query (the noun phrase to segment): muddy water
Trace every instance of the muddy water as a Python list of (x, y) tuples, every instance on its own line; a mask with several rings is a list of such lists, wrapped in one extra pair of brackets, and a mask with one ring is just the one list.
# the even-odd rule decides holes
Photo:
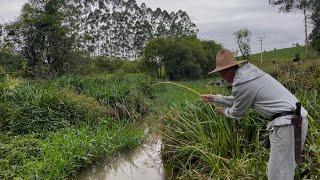
[(165, 179), (164, 170), (160, 155), (161, 145), (161, 138), (157, 135), (151, 134), (147, 141), (137, 148), (128, 152), (125, 152), (114, 157), (104, 162), (89, 168), (81, 172), (77, 175), (76, 179), (81, 180), (140, 180), (144, 179), (157, 180), (161, 180)]

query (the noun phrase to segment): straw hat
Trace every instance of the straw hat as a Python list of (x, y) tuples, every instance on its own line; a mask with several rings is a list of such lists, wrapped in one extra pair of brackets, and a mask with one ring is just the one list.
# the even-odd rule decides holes
[(210, 74), (216, 72), (218, 72), (222, 70), (227, 69), (234, 66), (242, 64), (246, 62), (247, 62), (247, 60), (241, 61), (237, 61), (232, 52), (228, 50), (224, 49), (218, 51), (216, 58), (216, 68), (208, 74)]

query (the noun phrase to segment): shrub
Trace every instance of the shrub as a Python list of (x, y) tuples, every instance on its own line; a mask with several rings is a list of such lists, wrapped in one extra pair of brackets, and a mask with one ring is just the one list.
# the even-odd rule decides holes
[(3, 91), (1, 98), (1, 111), (4, 111), (1, 115), (2, 123), (10, 130), (18, 134), (34, 133), (46, 131), (52, 131), (78, 124), (80, 122), (94, 120), (107, 114), (106, 109), (93, 99), (85, 96), (75, 94), (74, 92), (67, 90), (58, 91), (37, 87), (30, 85), (25, 85), (21, 87), (13, 90)]
[(14, 75), (24, 75), (26, 68), (27, 61), (22, 57), (18, 55), (12, 53), (5, 50), (0, 50), (0, 64), (7, 73)]
[(213, 41), (201, 41), (195, 37), (184, 37), (182, 38), (175, 37), (171, 38), (164, 38), (156, 39), (151, 41), (146, 45), (144, 54), (144, 58), (143, 62), (145, 67), (147, 67), (149, 71), (152, 75), (157, 75), (159, 78), (163, 76), (163, 69), (166, 77), (170, 80), (195, 79), (202, 77), (207, 77), (209, 72), (214, 68), (215, 57), (218, 50), (221, 49), (221, 45), (220, 45)]
[(132, 121), (138, 118), (139, 116), (144, 115), (148, 112), (150, 100), (152, 93), (150, 89), (151, 82), (151, 78), (147, 76), (139, 74), (129, 74), (117, 73), (119, 74), (107, 75), (98, 75), (87, 77), (74, 76), (74, 77), (69, 76), (63, 77), (57, 80), (58, 86), (66, 88), (74, 89), (77, 93), (92, 97), (96, 100), (110, 109), (112, 116), (116, 119), (121, 120)]

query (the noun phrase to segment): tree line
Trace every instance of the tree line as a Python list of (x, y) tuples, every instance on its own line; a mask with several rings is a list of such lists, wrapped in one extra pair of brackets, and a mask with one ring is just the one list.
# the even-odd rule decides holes
[(144, 47), (147, 41), (157, 38), (191, 36), (197, 33), (196, 25), (192, 23), (187, 13), (181, 10), (177, 12), (168, 12), (159, 8), (153, 10), (144, 4), (138, 5), (135, 0), (130, 0), (126, 1), (122, 0), (29, 0), (23, 7), (20, 15), (16, 22), (0, 25), (0, 47), (16, 51), (28, 60), (28, 72), (35, 76), (42, 72), (47, 72), (51, 74), (62, 74), (68, 71), (74, 65), (73, 58), (77, 52), (85, 53), (92, 57), (104, 56), (131, 59), (136, 59), (142, 56)]
[[(310, 41), (313, 48), (319, 52), (320, 52), (320, 1), (318, 0), (269, 0), (269, 3), (274, 6), (278, 6), (281, 13), (282, 12), (288, 13), (291, 12), (299, 12), (303, 14), (304, 18), (304, 25), (305, 41), (306, 55), (308, 56)], [(308, 31), (308, 27), (310, 23), (313, 27), (312, 33), (309, 36)]]

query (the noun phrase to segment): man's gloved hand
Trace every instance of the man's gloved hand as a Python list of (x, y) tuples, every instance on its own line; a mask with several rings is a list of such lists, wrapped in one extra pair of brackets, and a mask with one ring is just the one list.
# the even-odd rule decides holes
[(205, 95), (201, 95), (203, 101), (209, 103), (209, 102), (213, 102), (214, 98), (212, 94), (203, 94)]

